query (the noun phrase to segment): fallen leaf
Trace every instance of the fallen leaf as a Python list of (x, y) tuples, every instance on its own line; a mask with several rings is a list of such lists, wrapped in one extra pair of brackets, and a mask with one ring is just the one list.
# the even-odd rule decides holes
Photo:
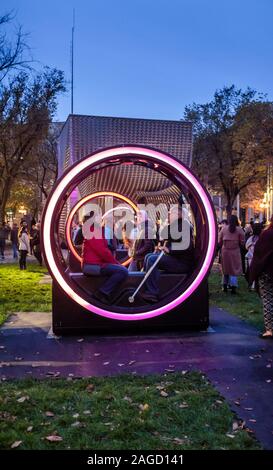
[(50, 436), (46, 436), (45, 439), (51, 442), (59, 442), (63, 440), (64, 439), (60, 436), (56, 435), (48, 435)]
[(118, 363), (118, 366), (121, 367), (125, 365), (124, 363)]
[(238, 422), (234, 421), (232, 425), (232, 430), (235, 431), (239, 429), (239, 425)]
[(266, 382), (267, 383), (271, 383), (271, 379), (267, 379)]
[(181, 373), (183, 374), (181, 375), (185, 375), (189, 372), (187, 370), (183, 370)]
[(110, 362), (104, 362), (103, 365), (109, 365)]
[(55, 416), (53, 412), (49, 411), (46, 411), (45, 414), (47, 417), (54, 417)]
[(176, 371), (173, 369), (163, 369), (167, 372), (169, 373), (173, 373)]
[(77, 421), (73, 423), (72, 422), (71, 427), (80, 427), (81, 426), (81, 422)]
[(76, 413), (72, 415), (73, 417), (74, 418), (78, 418), (79, 417), (79, 413)]
[(17, 419), (16, 416), (11, 415), (9, 412), (3, 411), (2, 413), (0, 410), (0, 420), (4, 421), (8, 421), (13, 422)]
[(130, 403), (134, 402), (133, 401), (130, 397), (126, 396), (123, 398), (123, 399), (128, 402)]
[(26, 401), (27, 400), (29, 400), (29, 396), (24, 396), (20, 397), (18, 400), (17, 398), (17, 402), (22, 403)]
[(54, 372), (49, 371), (45, 374), (48, 376), (57, 377), (60, 375), (60, 372)]
[(91, 414), (90, 410), (86, 410), (82, 412), (84, 413), (82, 414), (86, 415), (90, 415)]
[(27, 432), (31, 432), (33, 430), (33, 426), (29, 426), (27, 429)]
[(252, 411), (254, 409), (250, 407), (245, 407), (244, 410), (248, 411)]
[(273, 366), (271, 364), (267, 364), (266, 367), (267, 368), (271, 368)]
[(241, 406), (240, 401), (236, 400), (238, 401), (234, 401), (234, 403), (235, 405), (240, 406), (240, 404)]
[(6, 346), (0, 345), (0, 349), (5, 349), (5, 347)]
[(15, 441), (11, 446), (12, 449), (19, 447), (21, 445), (22, 441)]
[(160, 392), (160, 395), (163, 397), (168, 397), (169, 396), (168, 393), (163, 390)]
[(255, 423), (258, 421), (255, 419), (249, 419), (249, 422)]
[(81, 338), (76, 341), (78, 342), (83, 342), (84, 340), (84, 338)]
[(226, 436), (233, 439), (235, 436), (235, 435), (227, 433)]
[(131, 360), (131, 362), (130, 360), (128, 364), (130, 365), (133, 365), (136, 361), (137, 360)]
[(97, 357), (101, 356), (101, 353), (94, 353), (94, 356)]
[(175, 438), (174, 437), (173, 442), (178, 445), (182, 445), (186, 443), (187, 441), (187, 439)]
[(186, 403), (184, 402), (180, 404), (179, 407), (180, 408), (185, 409), (183, 408), (187, 408), (190, 406)]
[(223, 402), (220, 400), (216, 400), (217, 405), (218, 404), (222, 404)]
[(149, 409), (149, 405), (147, 403), (143, 405), (144, 404), (141, 404), (139, 405), (139, 409), (142, 411), (147, 411)]

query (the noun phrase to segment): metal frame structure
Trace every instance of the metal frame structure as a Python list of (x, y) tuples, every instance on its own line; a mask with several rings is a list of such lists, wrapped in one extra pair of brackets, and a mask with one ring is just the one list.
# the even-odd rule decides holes
[[(53, 278), (53, 328), (55, 333), (93, 330), (118, 330), (132, 328), (141, 321), (149, 327), (164, 325), (164, 327), (185, 325), (205, 328), (208, 324), (207, 277), (214, 259), (216, 243), (216, 225), (214, 211), (210, 196), (198, 178), (179, 160), (164, 152), (149, 147), (130, 145), (124, 145), (105, 149), (97, 151), (69, 167), (57, 182), (48, 199), (44, 211), (42, 222), (42, 241), (46, 264)], [(197, 266), (182, 291), (165, 299), (154, 306), (124, 308), (95, 305), (85, 296), (77, 284), (73, 284), (60, 250), (57, 231), (62, 210), (72, 191), (78, 185), (93, 171), (113, 165), (129, 163), (133, 165), (140, 165), (152, 167), (155, 171), (167, 174), (170, 179), (178, 187), (187, 187), (192, 204), (195, 209), (195, 217), (198, 222), (198, 241), (200, 248)]]

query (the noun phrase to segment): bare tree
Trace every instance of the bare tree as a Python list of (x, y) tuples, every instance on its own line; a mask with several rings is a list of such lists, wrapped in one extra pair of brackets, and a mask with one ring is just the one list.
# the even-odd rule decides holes
[(38, 152), (39, 147), (48, 134), (49, 125), (56, 110), (57, 103), (56, 100), (59, 93), (65, 90), (63, 73), (55, 69), (52, 70), (47, 68), (42, 72), (30, 78), (27, 73), (21, 72), (16, 76), (6, 85), (0, 83), (0, 220), (4, 222), (6, 205), (9, 197), (12, 186), (16, 183), (16, 179), (25, 172), (26, 167), (34, 164), (33, 157), (37, 149), (36, 159), (39, 159)]
[(51, 123), (48, 130), (48, 134), (39, 146), (35, 148), (31, 159), (31, 165), (29, 165), (24, 170), (22, 176), (24, 180), (33, 182), (39, 189), (44, 200), (47, 199), (49, 193), (58, 176), (57, 144), (57, 139), (59, 135), (61, 124), (59, 123)]
[(10, 12), (0, 16), (0, 81), (4, 80), (8, 73), (12, 71), (17, 70), (24, 68), (30, 68), (30, 64), (32, 61), (30, 57), (30, 51), (26, 41), (27, 36), (20, 25), (15, 29), (14, 37), (11, 40), (7, 34), (6, 29), (10, 26), (14, 19), (14, 15)]

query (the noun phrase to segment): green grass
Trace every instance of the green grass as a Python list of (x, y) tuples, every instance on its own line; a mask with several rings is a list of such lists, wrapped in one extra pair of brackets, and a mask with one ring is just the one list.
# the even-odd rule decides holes
[(20, 270), (17, 264), (0, 265), (0, 325), (4, 322), (8, 315), (14, 312), (41, 311), (51, 311), (51, 285), (38, 284), (46, 271), (46, 269), (35, 264), (28, 264), (28, 268), (25, 272)]
[(226, 293), (222, 293), (221, 278), (220, 272), (212, 272), (209, 279), (210, 304), (222, 308), (244, 320), (259, 328), (263, 328), (263, 318), (261, 300), (256, 292), (249, 292), (247, 284), (243, 277), (239, 277), (239, 287), (237, 290), (237, 294), (233, 296), (230, 292)]
[[(206, 378), (197, 373), (179, 374), (141, 377), (124, 375), (113, 377), (72, 380), (56, 379), (37, 381), (33, 379), (2, 383), (0, 401), (0, 449), (9, 449), (15, 441), (22, 441), (19, 449), (144, 449), (259, 449), (259, 445), (248, 432), (240, 427), (236, 429), (238, 421), (225, 402), (208, 382)], [(63, 439), (59, 442), (48, 442), (45, 437), (56, 434)], [(54, 416), (47, 416), (45, 412), (52, 412)], [(163, 391), (167, 396), (160, 396)]]
[[(38, 284), (46, 271), (46, 269), (30, 263), (26, 271), (20, 271), (17, 264), (0, 265), (0, 326), (5, 320), (9, 314), (20, 311), (24, 312), (31, 311), (51, 311), (51, 285)], [(249, 292), (245, 280), (240, 277), (239, 282), (238, 296), (231, 296), (230, 293), (224, 294), (221, 289), (221, 275), (217, 272), (212, 272), (209, 279), (210, 299), (210, 303), (224, 309), (259, 328), (263, 328), (263, 319), (261, 302), (258, 296), (255, 292)]]

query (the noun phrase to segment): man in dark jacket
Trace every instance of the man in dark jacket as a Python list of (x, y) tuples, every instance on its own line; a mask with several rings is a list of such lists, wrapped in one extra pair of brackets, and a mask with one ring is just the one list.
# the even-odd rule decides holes
[(6, 231), (5, 226), (4, 224), (0, 224), (0, 255), (2, 260), (6, 259), (5, 258), (5, 253), (6, 235)]
[(10, 233), (10, 238), (12, 246), (13, 254), (13, 258), (16, 259), (18, 258), (18, 227), (17, 223), (13, 223), (13, 226)]
[(33, 253), (39, 263), (40, 266), (42, 266), (42, 261), (41, 246), (40, 227), (40, 223), (37, 223), (35, 227), (35, 231), (33, 233), (32, 245), (33, 249)]
[(192, 233), (192, 229), (189, 221), (184, 216), (182, 207), (173, 207), (169, 212), (170, 222), (166, 229), (167, 234), (163, 237), (165, 241), (163, 246), (158, 247), (159, 253), (151, 254), (147, 256), (145, 265), (147, 272), (154, 263), (155, 263), (159, 255), (160, 251), (164, 250), (164, 254), (151, 273), (146, 282), (146, 290), (142, 295), (143, 299), (150, 303), (155, 303), (158, 301), (159, 293), (159, 288), (160, 270), (169, 273), (176, 273), (187, 274), (193, 269), (194, 263), (194, 249)]

